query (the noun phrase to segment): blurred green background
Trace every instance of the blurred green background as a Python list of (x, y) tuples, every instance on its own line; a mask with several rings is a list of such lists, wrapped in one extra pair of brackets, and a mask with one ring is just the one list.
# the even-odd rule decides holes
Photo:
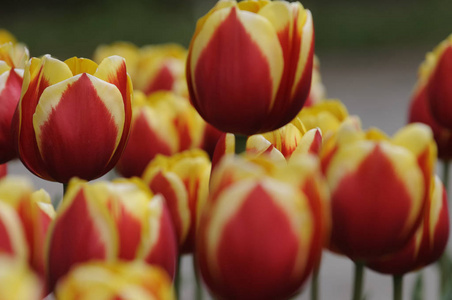
[[(61, 59), (73, 56), (90, 57), (98, 44), (122, 40), (130, 41), (140, 45), (169, 42), (176, 42), (188, 46), (197, 20), (215, 4), (216, 0), (174, 0), (158, 1), (130, 0), (126, 2), (102, 0), (50, 0), (48, 1), (10, 1), (3, 3), (0, 13), (0, 26), (9, 30), (21, 41), (28, 45), (32, 56), (38, 56), (48, 53)], [(419, 45), (435, 45), (452, 32), (452, 0), (406, 0), (392, 1), (388, 0), (372, 1), (346, 0), (342, 1), (322, 0), (304, 0), (303, 5), (311, 10), (314, 18), (316, 34), (316, 52), (320, 54), (345, 51), (365, 51), (371, 48), (415, 47)]]

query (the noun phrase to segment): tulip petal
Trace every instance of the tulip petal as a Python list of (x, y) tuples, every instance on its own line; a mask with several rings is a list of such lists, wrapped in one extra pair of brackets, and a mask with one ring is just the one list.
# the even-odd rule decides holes
[[(33, 121), (38, 147), (44, 162), (52, 172), (51, 176), (67, 182), (72, 176), (78, 176), (87, 179), (95, 179), (99, 174), (99, 170), (105, 169), (115, 151), (122, 136), (124, 120), (124, 113), (121, 96), (118, 89), (114, 86), (85, 73), (83, 73), (65, 81), (47, 88), (42, 95), (33, 117)], [(110, 153), (109, 157), (104, 153)], [(54, 141), (50, 144), (48, 140)]]
[[(218, 10), (208, 18), (199, 33), (193, 41), (191, 55), (189, 59), (189, 81), (193, 80), (194, 105), (206, 120), (222, 131), (232, 131), (247, 134), (256, 133), (261, 129), (262, 116), (267, 114), (277, 92), (283, 70), (283, 60), (281, 47), (274, 29), (268, 20), (255, 14), (232, 7)], [(240, 103), (241, 110), (235, 110), (236, 106), (230, 103)], [(236, 116), (231, 123), (231, 115)], [(209, 85), (202, 84), (210, 81)], [(221, 72), (217, 72), (220, 68)]]
[(118, 245), (117, 235), (114, 224), (106, 208), (95, 201), (91, 201), (87, 198), (83, 189), (78, 189), (69, 187), (68, 192), (65, 197), (59, 210), (58, 215), (50, 229), (47, 245), (48, 275), (50, 288), (52, 289), (60, 277), (66, 274), (73, 265), (90, 260), (97, 259), (102, 259), (110, 261), (117, 257)]
[(70, 68), (70, 69), (72, 73), (74, 76), (83, 73), (87, 73), (91, 75), (93, 75), (96, 71), (98, 67), (96, 63), (89, 59), (80, 58), (74, 57), (70, 58), (63, 62)]
[(26, 260), (28, 256), (28, 249), (25, 237), (19, 217), (14, 209), (10, 206), (4, 202), (0, 201), (0, 253), (6, 253)]

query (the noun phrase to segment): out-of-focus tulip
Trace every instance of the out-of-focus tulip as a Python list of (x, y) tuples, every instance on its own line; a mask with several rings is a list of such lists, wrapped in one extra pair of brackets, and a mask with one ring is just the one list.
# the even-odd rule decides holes
[(221, 161), (213, 173), (209, 197), (200, 222), (197, 238), (196, 255), (202, 277), (211, 291), (216, 297), (224, 299), (286, 299), (298, 290), (312, 270), (319, 262), (323, 245), (328, 237), (329, 227), (329, 208), (327, 188), (320, 171), (318, 160), (312, 155), (299, 155), (295, 161), (276, 163), (264, 158), (257, 158), (251, 161), (237, 156), (227, 155)]
[[(265, 156), (275, 161), (282, 161), (290, 159), (292, 155), (305, 154), (309, 153), (319, 155), (322, 144), (322, 134), (319, 128), (315, 128), (307, 131), (299, 118), (295, 118), (293, 121), (274, 131), (250, 136), (247, 140), (246, 147), (246, 152), (248, 156)], [(212, 165), (214, 169), (216, 164), (224, 155), (235, 153), (235, 136), (232, 134), (223, 134), (218, 141), (212, 160)]]
[(298, 2), (291, 3), (283, 1), (245, 1), (239, 2), (229, 0), (218, 2), (214, 8), (198, 21), (191, 43), (188, 56), (186, 75), (191, 102), (203, 118), (221, 131), (247, 135), (271, 131), (283, 126), (292, 120), (304, 105), (310, 89), (313, 62), (314, 32), (311, 13)]
[(73, 57), (63, 62), (46, 55), (42, 59), (32, 58), (26, 66), (22, 94), (13, 121), (14, 136), (20, 159), (29, 170), (41, 178), (66, 183), (72, 177), (76, 176), (89, 180), (100, 177), (113, 168), (123, 151), (128, 138), (131, 119), (131, 107), (132, 85), (127, 73), (124, 59), (117, 56), (108, 57), (98, 65), (90, 60)]
[(314, 56), (314, 59), (312, 75), (311, 87), (309, 95), (305, 103), (304, 107), (307, 107), (315, 104), (325, 99), (326, 97), (326, 92), (325, 87), (322, 82), (320, 71), (320, 65), (319, 60), (317, 56)]
[(382, 257), (400, 250), (410, 239), (420, 223), (428, 197), (433, 170), (436, 160), (436, 149), (431, 130), (425, 125), (417, 123), (403, 128), (390, 139), (376, 128), (365, 132), (349, 127), (342, 128), (336, 139), (337, 144), (327, 158), (328, 162), (324, 166), (331, 193), (333, 226), (332, 227), (331, 247), (357, 261), (365, 261)]
[(44, 289), (42, 281), (39, 278), (27, 265), (23, 260), (5, 255), (0, 255), (0, 300), (41, 300), (44, 296)]
[(10, 42), (2, 44), (1, 42), (2, 38), (0, 36), (0, 121), (0, 164), (5, 163), (17, 156), (11, 132), (11, 123), (15, 110), (20, 98), (23, 79), (23, 69), (28, 58), (28, 49), (23, 45)]
[(1, 226), (0, 241), (0, 251), (18, 257), (22, 258), (29, 262), (30, 266), (42, 276), (44, 277), (45, 273), (45, 256), (44, 254), (45, 242), (49, 226), (54, 217), (55, 213), (48, 194), (43, 190), (33, 192), (32, 185), (24, 179), (8, 176), (0, 180), (0, 222)]
[(131, 131), (129, 140), (124, 152), (117, 165), (117, 170), (124, 176), (128, 177), (137, 176), (141, 176), (148, 163), (158, 154), (167, 155), (171, 155), (182, 151), (200, 146), (203, 140), (204, 131), (206, 124), (199, 116), (187, 100), (170, 92), (162, 92), (154, 93), (148, 97), (136, 91), (133, 102), (133, 113)]
[(195, 234), (200, 213), (207, 199), (211, 166), (209, 158), (207, 154), (200, 150), (196, 149), (179, 153), (169, 157), (158, 155), (147, 167), (143, 175), (143, 179), (154, 193), (158, 193), (163, 195), (169, 208), (176, 233), (178, 238), (180, 251), (186, 253), (194, 251), (195, 238)]
[(13, 34), (12, 34), (8, 31), (5, 29), (0, 28), (0, 44), (9, 43), (9, 42), (14, 43), (18, 42), (17, 41)]
[(452, 129), (452, 49), (452, 34), (443, 41), (431, 52), (427, 54), (426, 59), (420, 68), (420, 80), (425, 82), (426, 86), (426, 91), (430, 108), (434, 118), (440, 125), (449, 129)]
[(112, 55), (119, 55), (126, 59), (127, 68), (132, 78), (135, 89), (139, 90), (147, 95), (160, 90), (172, 91), (180, 95), (186, 95), (187, 91), (185, 77), (185, 64), (187, 52), (182, 46), (175, 44), (149, 45), (139, 48), (133, 44), (125, 42), (117, 42), (110, 45), (103, 45), (98, 47), (94, 54), (94, 60), (99, 63), (105, 58)]
[(403, 249), (396, 253), (375, 261), (370, 261), (367, 266), (376, 271), (388, 274), (401, 275), (421, 268), (439, 259), (446, 248), (449, 235), (449, 218), (447, 200), (447, 194), (439, 178), (436, 176), (432, 181), (429, 197), (423, 216), (423, 221), (410, 241)]
[(5, 177), (7, 175), (8, 171), (8, 166), (5, 162), (5, 164), (0, 164), (0, 178)]
[(420, 85), (416, 90), (413, 97), (410, 105), (409, 114), (409, 122), (420, 122), (426, 124), (430, 126), (433, 132), (434, 138), (437, 144), (438, 152), (438, 157), (444, 160), (448, 160), (452, 159), (452, 131), (438, 124), (438, 123), (433, 117), (431, 113), (428, 101), (428, 97), (425, 85)]
[(135, 299), (139, 300), (143, 299), (173, 300), (175, 298), (171, 283), (171, 280), (165, 271), (155, 266), (150, 266), (138, 261), (132, 262), (117, 262), (111, 263), (98, 261), (79, 265), (73, 269), (63, 278), (58, 283), (55, 294), (57, 299), (62, 300), (75, 300), (80, 299), (89, 300), (112, 299)]
[(153, 196), (146, 186), (139, 179), (125, 180), (120, 180), (113, 182), (98, 182), (90, 184), (78, 179), (72, 179), (50, 230), (47, 248), (48, 276), (50, 287), (53, 288), (58, 279), (65, 274), (76, 264), (92, 260), (104, 260), (110, 262), (120, 259), (130, 260), (137, 259), (143, 259), (148, 263), (160, 265), (172, 276), (174, 276), (177, 251), (177, 245), (174, 231), (169, 214), (161, 196)]

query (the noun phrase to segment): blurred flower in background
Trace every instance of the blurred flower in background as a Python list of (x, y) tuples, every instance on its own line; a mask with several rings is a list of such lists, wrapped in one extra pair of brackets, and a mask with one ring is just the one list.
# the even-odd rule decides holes
[(45, 263), (45, 243), (49, 226), (55, 215), (55, 212), (51, 203), (50, 197), (44, 190), (34, 191), (30, 182), (24, 178), (7, 176), (0, 180), (0, 253), (7, 254), (25, 261), (29, 263), (30, 267), (44, 280), (46, 270)]
[(5, 30), (0, 30), (0, 164), (5, 163), (17, 156), (11, 132), (11, 123), (15, 110), (20, 98), (25, 64), (28, 60), (29, 56), (28, 49), (22, 44), (18, 44), (13, 36)]
[(187, 96), (187, 89), (185, 79), (185, 64), (187, 52), (185, 48), (177, 44), (146, 45), (140, 48), (129, 42), (117, 42), (110, 45), (102, 45), (97, 48), (93, 56), (94, 61), (99, 63), (105, 58), (114, 55), (118, 55), (124, 57), (126, 61), (128, 71), (133, 81), (134, 88), (148, 95), (154, 92), (163, 90), (166, 91), (172, 91), (178, 95)]
[(43, 179), (67, 183), (71, 177), (76, 176), (90, 181), (103, 175), (114, 167), (123, 151), (128, 139), (132, 112), (131, 107), (132, 87), (123, 58), (113, 56), (105, 59), (98, 65), (91, 60), (74, 57), (63, 62), (47, 55), (42, 58), (32, 58), (28, 63), (25, 70), (22, 95), (13, 120), (14, 136), (19, 156), (24, 165), (33, 173)]
[(307, 277), (320, 260), (323, 244), (328, 238), (330, 217), (329, 212), (328, 193), (318, 162), (314, 156), (300, 155), (293, 164), (284, 162), (277, 163), (263, 158), (251, 160), (227, 154), (219, 163), (212, 176), (209, 199), (200, 221), (196, 247), (196, 256), (202, 277), (210, 290), (215, 297), (234, 299), (283, 299), (289, 297), (299, 290)]
[(150, 264), (157, 264), (167, 271), (170, 277), (174, 276), (176, 264), (177, 250), (177, 242), (171, 220), (162, 196), (158, 195), (154, 196), (139, 178), (128, 180), (123, 179), (112, 182), (105, 182), (101, 181), (90, 184), (78, 179), (72, 179), (49, 232), (47, 253), (49, 285), (52, 289), (58, 280), (63, 276), (76, 264), (93, 260), (102, 260), (113, 263), (119, 259), (128, 260), (141, 259)]
[(58, 283), (55, 293), (56, 298), (60, 300), (72, 300), (81, 299), (88, 300), (111, 299), (145, 299), (174, 300), (175, 298), (171, 283), (171, 279), (165, 271), (155, 266), (150, 266), (139, 261), (131, 262), (104, 262), (98, 261), (78, 265), (74, 268), (64, 277)]

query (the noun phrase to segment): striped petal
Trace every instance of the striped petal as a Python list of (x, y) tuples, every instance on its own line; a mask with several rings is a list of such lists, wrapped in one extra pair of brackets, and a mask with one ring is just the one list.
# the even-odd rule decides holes
[[(226, 132), (235, 132), (249, 135), (258, 132), (262, 127), (262, 116), (266, 116), (277, 92), (283, 70), (283, 60), (281, 47), (274, 29), (268, 20), (255, 14), (232, 7), (221, 9), (212, 13), (193, 41), (189, 58), (188, 75), (196, 97), (192, 98), (193, 103), (203, 118), (219, 129)], [(229, 116), (233, 114), (234, 116), (234, 123)], [(254, 86), (261, 86), (257, 91)], [(223, 72), (214, 72), (219, 69)], [(247, 74), (244, 78), (241, 74)], [(240, 106), (240, 110), (235, 109)]]
[(22, 226), (20, 219), (17, 213), (14, 208), (4, 202), (0, 201), (0, 253), (5, 253), (9, 255), (17, 257), (26, 261), (29, 255), (28, 250), (25, 233)]
[(57, 178), (63, 182), (67, 182), (71, 177), (76, 176), (87, 179), (93, 179), (104, 174), (102, 171), (106, 169), (120, 142), (124, 128), (125, 118), (120, 92), (116, 87), (88, 74), (84, 73), (47, 88), (42, 95), (33, 118), (33, 125), (39, 150), (44, 163), (53, 178)]
[(49, 287), (52, 290), (59, 278), (66, 274), (74, 264), (97, 259), (112, 261), (117, 257), (118, 249), (118, 238), (114, 224), (107, 209), (94, 199), (89, 199), (84, 191), (83, 186), (73, 183), (69, 187), (60, 207), (55, 220), (51, 226), (47, 243), (47, 260)]

